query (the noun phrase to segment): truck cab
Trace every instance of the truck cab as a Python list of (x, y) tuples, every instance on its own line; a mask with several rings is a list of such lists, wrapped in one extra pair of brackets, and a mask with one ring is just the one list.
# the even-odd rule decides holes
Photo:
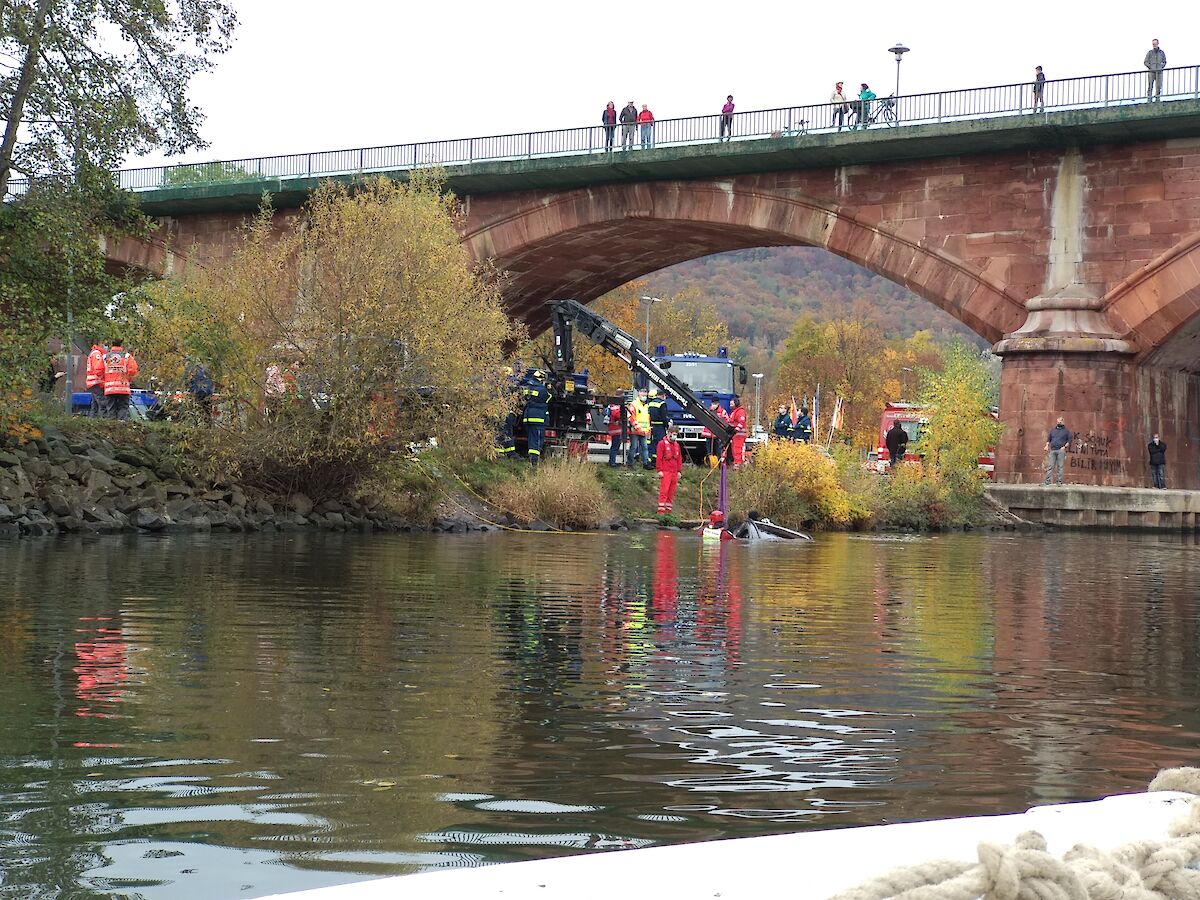
[[(704, 355), (693, 352), (667, 354), (664, 345), (658, 345), (654, 357), (656, 363), (686, 384), (695, 395), (707, 406), (716, 398), (725, 412), (729, 412), (732, 399), (748, 381), (745, 367), (729, 360), (727, 348), (719, 347), (715, 355)], [(678, 440), (695, 461), (707, 455), (708, 434), (705, 428), (673, 399), (667, 396), (667, 417), (678, 426)]]

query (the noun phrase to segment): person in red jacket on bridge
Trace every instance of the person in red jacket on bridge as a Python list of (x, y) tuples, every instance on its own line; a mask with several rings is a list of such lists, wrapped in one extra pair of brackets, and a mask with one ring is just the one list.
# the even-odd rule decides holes
[(741, 465), (744, 461), (744, 449), (748, 432), (748, 423), (746, 410), (742, 405), (739, 397), (734, 396), (731, 401), (731, 410), (729, 414), (729, 422), (736, 427), (737, 431), (732, 438), (732, 458), (735, 466)]
[(663, 515), (673, 512), (673, 500), (682, 470), (682, 450), (676, 438), (677, 427), (673, 424), (668, 426), (666, 437), (659, 442), (656, 449), (656, 467), (659, 479), (658, 514)]
[(138, 365), (133, 356), (123, 349), (123, 339), (115, 338), (110, 349), (104, 356), (104, 392), (108, 406), (107, 417), (122, 420), (128, 420), (131, 387), (129, 382), (137, 375)]

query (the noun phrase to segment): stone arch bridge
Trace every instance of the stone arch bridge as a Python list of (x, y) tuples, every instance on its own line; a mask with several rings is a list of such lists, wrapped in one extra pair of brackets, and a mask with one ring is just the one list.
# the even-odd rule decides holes
[[(1003, 358), (1000, 417), (1007, 426), (998, 452), (997, 478), (1011, 483), (1040, 479), (1046, 430), (1060, 414), (1078, 436), (1067, 480), (1134, 487), (1147, 484), (1145, 443), (1156, 430), (1168, 444), (1168, 477), (1173, 487), (1200, 487), (1200, 100), (1011, 117), (874, 132), (814, 135), (616, 153), (485, 163), (453, 168), (448, 177), (463, 207), (462, 243), (476, 259), (491, 259), (510, 274), (505, 293), (508, 309), (537, 332), (546, 326), (545, 301), (566, 295), (587, 302), (632, 279), (687, 259), (734, 249), (795, 245), (822, 247), (913, 290), (988, 340)], [(112, 263), (162, 273), (190, 261), (206, 265), (227, 257), (264, 189), (272, 192), (280, 220), (295, 216), (315, 178), (144, 191), (143, 206), (160, 220), (159, 234), (149, 243), (126, 241), (106, 248)]]

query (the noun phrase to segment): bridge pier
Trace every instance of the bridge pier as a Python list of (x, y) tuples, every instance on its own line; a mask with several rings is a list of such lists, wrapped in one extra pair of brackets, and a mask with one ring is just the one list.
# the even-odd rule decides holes
[(1046, 434), (1060, 415), (1075, 436), (1066, 461), (1065, 479), (1068, 483), (1117, 487), (1148, 487), (1150, 482), (1146, 444), (1156, 432), (1167, 445), (1167, 485), (1176, 489), (1200, 490), (1200, 376), (1139, 363), (1132, 345), (1121, 339), (1108, 323), (1100, 300), (1067, 293), (1027, 301), (1027, 323), (994, 346), (1002, 358), (1000, 417), (1006, 427), (997, 450), (996, 481), (1015, 484), (1040, 482), (1044, 475)]

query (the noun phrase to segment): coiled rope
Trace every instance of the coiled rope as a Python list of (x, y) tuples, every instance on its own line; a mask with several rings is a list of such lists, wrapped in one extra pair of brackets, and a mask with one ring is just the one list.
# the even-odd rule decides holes
[(1170, 840), (1132, 842), (1109, 852), (1077, 844), (1060, 859), (1046, 852), (1046, 840), (1034, 830), (1019, 835), (1012, 845), (980, 843), (977, 863), (937, 860), (900, 868), (836, 895), (830, 900), (1200, 900), (1200, 870), (1191, 867), (1200, 859), (1200, 768), (1177, 768), (1164, 770), (1149, 784), (1149, 791), (1177, 791), (1196, 795), (1185, 816), (1169, 827)]

